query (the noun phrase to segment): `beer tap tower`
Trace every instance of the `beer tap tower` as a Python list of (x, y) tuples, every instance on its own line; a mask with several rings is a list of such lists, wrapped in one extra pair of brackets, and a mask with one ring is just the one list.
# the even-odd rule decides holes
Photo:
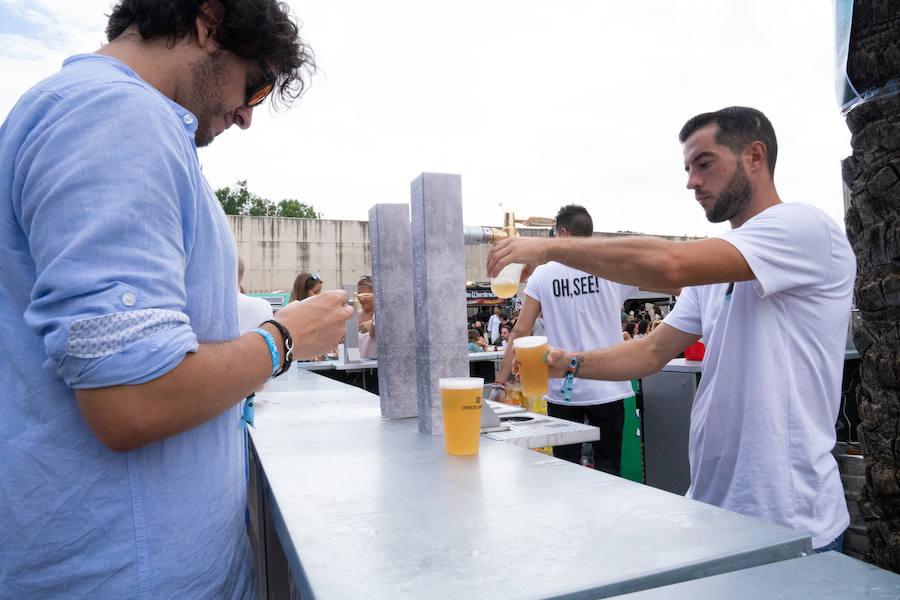
[[(405, 205), (374, 205), (369, 214), (377, 332), (379, 392), (383, 417), (400, 418), (418, 415), (418, 431), (432, 435), (443, 434), (439, 378), (469, 376), (465, 287), (464, 246), (493, 242), (518, 235), (516, 223), (531, 226), (552, 226), (556, 220), (536, 217), (517, 220), (511, 212), (505, 213), (503, 228), (464, 227), (462, 221), (461, 176), (453, 174), (423, 173), (411, 182), (411, 201), (408, 214)], [(415, 344), (411, 343), (414, 328)]]
[(464, 226), (464, 241), (465, 245), (479, 245), (483, 243), (492, 244), (504, 239), (518, 236), (517, 223), (522, 225), (534, 227), (554, 227), (556, 220), (552, 218), (538, 217), (529, 217), (526, 219), (516, 219), (513, 212), (504, 212), (504, 225), (500, 228), (496, 228), (477, 226)]

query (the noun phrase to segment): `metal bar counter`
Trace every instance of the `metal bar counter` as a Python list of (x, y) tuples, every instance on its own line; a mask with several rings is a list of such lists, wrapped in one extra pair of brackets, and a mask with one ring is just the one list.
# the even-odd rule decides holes
[(256, 426), (251, 433), (257, 488), (250, 493), (266, 504), (289, 565), (295, 589), (302, 598), (601, 598), (802, 556), (811, 550), (810, 537), (799, 533), (481, 436), (479, 455), (464, 457), (446, 455), (442, 438), (418, 433), (416, 419), (382, 420), (377, 396), (300, 369), (294, 369), (257, 395)]
[(731, 600), (757, 600), (775, 598), (782, 600), (829, 600), (892, 599), (900, 598), (900, 575), (879, 568), (836, 552), (827, 552), (796, 559), (769, 564), (753, 568), (625, 595), (620, 600), (720, 600), (724, 598)]
[[(355, 371), (367, 369), (377, 369), (378, 365), (377, 359), (366, 359), (353, 363), (343, 362), (338, 360), (318, 361), (299, 361), (295, 363), (295, 366), (311, 371), (331, 370), (346, 371)], [(502, 360), (505, 351), (493, 351), (491, 352), (472, 352), (468, 353), (470, 363), (477, 362), (492, 361), (498, 363)]]

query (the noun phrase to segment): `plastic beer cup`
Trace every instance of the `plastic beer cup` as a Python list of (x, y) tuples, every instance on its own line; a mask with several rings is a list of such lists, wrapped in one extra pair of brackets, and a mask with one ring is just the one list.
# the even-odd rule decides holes
[(516, 294), (524, 265), (519, 263), (511, 263), (503, 268), (497, 276), (491, 279), (490, 286), (493, 293), (499, 298), (510, 298)]
[(520, 379), (522, 386), (522, 394), (526, 397), (532, 398), (541, 397), (548, 393), (548, 368), (546, 363), (545, 356), (548, 351), (548, 338), (544, 336), (528, 336), (515, 339), (513, 345), (518, 365)]
[(457, 378), (439, 378), (439, 385), (441, 394), (445, 447), (447, 453), (453, 455), (469, 455), (478, 453), (481, 422), (482, 399), (484, 378), (459, 377)]

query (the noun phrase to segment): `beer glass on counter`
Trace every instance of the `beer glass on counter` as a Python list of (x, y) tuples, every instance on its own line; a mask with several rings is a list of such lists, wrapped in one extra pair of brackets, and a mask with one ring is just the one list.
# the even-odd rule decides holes
[(482, 399), (484, 382), (483, 378), (461, 377), (454, 378), (439, 378), (439, 385), (441, 394), (445, 447), (447, 454), (456, 455), (469, 455), (478, 453), (481, 422)]
[(528, 336), (515, 339), (513, 345), (518, 365), (519, 376), (522, 386), (523, 395), (530, 398), (540, 397), (548, 393), (548, 369), (545, 357), (548, 351), (548, 338), (544, 336)]

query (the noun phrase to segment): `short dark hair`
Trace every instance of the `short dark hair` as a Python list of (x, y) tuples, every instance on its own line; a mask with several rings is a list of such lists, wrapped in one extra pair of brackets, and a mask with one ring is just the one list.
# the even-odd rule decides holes
[(557, 215), (555, 227), (559, 232), (564, 227), (570, 235), (580, 237), (591, 237), (593, 234), (593, 222), (591, 217), (587, 210), (583, 206), (571, 204), (561, 207)]
[(743, 151), (748, 145), (755, 141), (760, 141), (766, 146), (767, 154), (767, 165), (770, 176), (774, 177), (774, 172), (777, 155), (777, 142), (773, 126), (766, 116), (759, 110), (747, 107), (731, 106), (714, 112), (702, 113), (693, 117), (685, 123), (679, 134), (679, 140), (682, 144), (699, 129), (711, 124), (717, 124), (719, 129), (715, 137), (715, 142), (728, 148), (736, 155)]
[[(289, 8), (286, 3), (273, 0), (217, 0), (224, 9), (223, 22), (215, 29), (214, 36), (219, 46), (244, 59), (262, 60), (276, 64), (278, 96), (285, 105), (299, 97), (307, 86), (304, 78), (317, 70), (311, 48), (299, 37), (299, 26), (289, 15)], [(106, 29), (107, 39), (111, 42), (132, 26), (136, 27), (142, 38), (147, 39), (157, 36), (168, 36), (171, 45), (186, 35), (192, 37), (196, 35), (196, 19), (205, 0), (120, 0), (112, 9)]]

